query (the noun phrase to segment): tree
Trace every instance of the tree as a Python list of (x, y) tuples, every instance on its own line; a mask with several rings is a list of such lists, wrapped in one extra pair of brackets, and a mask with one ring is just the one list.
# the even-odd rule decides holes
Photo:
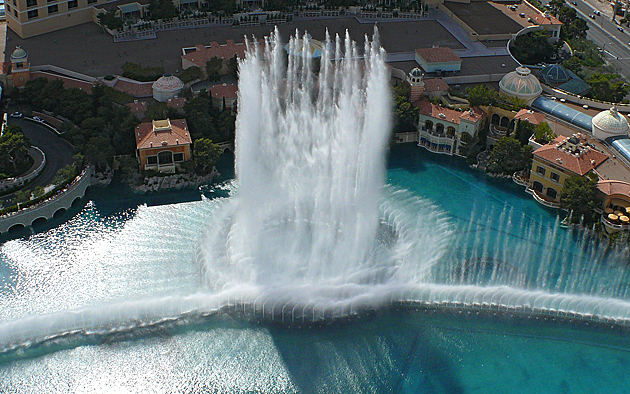
[(534, 136), (535, 141), (541, 144), (546, 144), (554, 140), (557, 136), (555, 132), (551, 128), (548, 123), (543, 121), (536, 126)]
[(30, 142), (24, 135), (21, 128), (15, 125), (9, 125), (5, 130), (0, 140), (0, 170), (6, 177), (11, 176), (16, 176), (28, 170), (31, 162), (29, 152), (30, 146)]
[(519, 120), (517, 123), (515, 133), (515, 138), (518, 139), (521, 145), (527, 145), (529, 139), (534, 133), (535, 129), (534, 125), (527, 121), (523, 121)]
[(487, 169), (490, 173), (511, 175), (515, 172), (531, 166), (531, 146), (527, 145), (521, 146), (520, 142), (514, 138), (510, 137), (503, 137), (495, 144), (490, 154), (489, 163)]
[(116, 17), (114, 11), (110, 11), (103, 13), (99, 13), (97, 17), (101, 26), (104, 26), (112, 30), (117, 30), (123, 28), (123, 21), (120, 17)]
[(496, 90), (485, 85), (480, 84), (470, 88), (466, 88), (466, 93), (467, 99), (471, 106), (485, 106), (496, 105), (498, 98), (498, 94)]
[(227, 66), (229, 75), (235, 79), (238, 80), (238, 60), (236, 55), (233, 56), (233, 57), (228, 60)]
[(583, 216), (585, 224), (589, 224), (596, 220), (596, 216), (593, 211), (596, 208), (601, 206), (601, 202), (598, 198), (597, 185), (597, 175), (590, 173), (585, 176), (573, 176), (567, 179), (561, 192), (560, 207), (572, 213), (571, 217), (573, 223), (578, 223)]
[(178, 14), (177, 10), (174, 5), (172, 0), (150, 0), (148, 9), (149, 9), (151, 15), (151, 19), (155, 20), (160, 19), (174, 18)]
[(212, 168), (217, 159), (222, 155), (222, 151), (219, 145), (215, 144), (209, 139), (202, 138), (194, 141), (193, 150), (193, 156), (196, 164), (198, 168), (201, 168), (201, 173), (206, 173), (208, 168)]
[(564, 61), (563, 60), (562, 66), (566, 69), (578, 75), (582, 75), (582, 65), (579, 58), (576, 56), (572, 56), (572, 57)]
[(521, 64), (535, 64), (543, 62), (549, 62), (556, 51), (553, 45), (549, 41), (549, 33), (545, 30), (540, 30), (518, 36), (511, 47), (512, 55), (518, 59)]
[(206, 70), (208, 77), (209, 81), (215, 81), (219, 80), (222, 72), (223, 66), (223, 60), (215, 56), (206, 62)]

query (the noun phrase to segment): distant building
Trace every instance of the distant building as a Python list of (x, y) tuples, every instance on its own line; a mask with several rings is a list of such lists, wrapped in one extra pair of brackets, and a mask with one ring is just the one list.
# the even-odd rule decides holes
[(174, 173), (177, 164), (182, 163), (191, 159), (191, 148), (192, 140), (185, 119), (172, 120), (166, 119), (142, 123), (135, 127), (135, 135), (137, 147), (137, 157), (143, 170), (155, 170), (161, 172)]
[(94, 21), (94, 6), (105, 4), (107, 0), (73, 0), (65, 1), (37, 0), (15, 0), (17, 1), (5, 2), (7, 23), (9, 28), (22, 38), (27, 38), (85, 23)]
[(597, 138), (601, 140), (605, 140), (608, 138), (613, 137), (628, 136), (630, 130), (630, 126), (625, 116), (624, 116), (617, 111), (616, 105), (612, 105), (614, 106), (608, 110), (605, 110), (594, 116), (592, 120), (592, 134)]
[(211, 87), (210, 92), (212, 100), (213, 107), (214, 107), (220, 110), (227, 109), (234, 111), (236, 108), (236, 104), (238, 93), (238, 86), (233, 84), (228, 84), (224, 83), (222, 84)]
[(415, 60), (426, 73), (447, 72), (460, 72), (462, 60), (451, 48), (445, 47), (433, 47), (429, 48), (416, 49), (415, 54)]
[(174, 98), (169, 98), (166, 102), (167, 107), (173, 109), (179, 113), (182, 114), (184, 113), (184, 105), (185, 105), (187, 101), (185, 97), (179, 97), (175, 96)]
[(418, 145), (423, 147), (432, 152), (450, 155), (460, 154), (459, 150), (463, 144), (469, 143), (478, 132), (483, 118), (485, 117), (485, 112), (478, 107), (474, 107), (466, 111), (459, 111), (439, 106), (427, 100), (419, 100), (413, 104), (418, 108), (419, 119), (418, 120)]
[(181, 56), (182, 62), (182, 69), (185, 70), (191, 67), (197, 67), (201, 68), (204, 74), (206, 73), (205, 67), (207, 62), (216, 57), (223, 60), (223, 68), (222, 73), (228, 73), (228, 60), (236, 56), (238, 58), (243, 58), (246, 50), (246, 46), (245, 43), (236, 43), (232, 40), (227, 40), (225, 44), (220, 44), (217, 42), (211, 42), (208, 46), (201, 45), (197, 45), (193, 48), (182, 48), (183, 55)]
[(516, 68), (516, 70), (509, 73), (504, 76), (499, 83), (500, 93), (501, 95), (509, 97), (514, 97), (522, 100), (529, 105), (539, 96), (542, 94), (542, 88), (538, 80), (531, 72), (529, 68), (520, 66)]
[(437, 98), (447, 94), (449, 87), (447, 83), (441, 78), (425, 78), (422, 72), (419, 68), (415, 68), (408, 74), (407, 81), (411, 85), (410, 94), (410, 102), (415, 102), (422, 96), (427, 96), (431, 98)]
[(148, 106), (146, 101), (144, 101), (134, 100), (134, 102), (126, 104), (132, 113), (136, 115), (139, 119), (143, 119), (146, 113), (147, 109)]
[(597, 185), (599, 195), (603, 202), (602, 209), (603, 209), (602, 222), (606, 231), (610, 233), (625, 230), (630, 230), (630, 184), (626, 182), (614, 180), (600, 180)]
[(542, 113), (533, 111), (529, 109), (523, 108), (515, 115), (513, 119), (517, 121), (525, 121), (535, 126), (539, 124), (545, 120), (545, 115)]
[(596, 150), (582, 134), (576, 134), (570, 138), (560, 136), (550, 143), (545, 145), (533, 152), (533, 158), (527, 192), (533, 195), (536, 200), (545, 206), (558, 207), (562, 190), (566, 180), (572, 176), (584, 176), (596, 168), (608, 159), (607, 155)]
[(577, 95), (585, 95), (591, 90), (590, 86), (578, 76), (574, 73), (566, 69), (561, 64), (547, 64), (541, 69), (537, 73), (541, 81), (550, 86)]
[(28, 55), (26, 51), (19, 46), (13, 51), (10, 57), (11, 67), (11, 77), (12, 85), (16, 87), (23, 87), (30, 78), (30, 64), (28, 61)]
[(538, 14), (530, 16), (531, 22), (539, 26), (543, 29), (548, 31), (550, 35), (549, 42), (555, 43), (559, 40), (561, 28), (563, 24), (556, 18), (547, 12), (543, 14)]

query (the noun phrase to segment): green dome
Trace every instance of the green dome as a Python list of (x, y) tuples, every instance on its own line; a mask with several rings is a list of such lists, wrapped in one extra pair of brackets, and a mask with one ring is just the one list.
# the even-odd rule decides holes
[(27, 52), (19, 46), (18, 45), (11, 55), (11, 60), (15, 60), (22, 59), (27, 57)]

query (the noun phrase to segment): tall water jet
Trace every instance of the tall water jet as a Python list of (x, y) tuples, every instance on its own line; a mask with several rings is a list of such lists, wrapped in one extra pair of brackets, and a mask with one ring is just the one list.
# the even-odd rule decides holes
[(307, 34), (302, 39), (297, 35), (289, 40), (288, 59), (277, 30), (260, 45), (249, 41), (246, 57), (240, 63), (236, 150), (236, 171), (238, 186), (237, 205), (227, 237), (226, 252), (218, 260), (216, 254), (205, 259), (212, 265), (223, 259), (230, 283), (246, 283), (270, 289), (287, 285), (333, 285), (372, 282), (384, 262), (378, 251), (379, 211), (385, 177), (385, 151), (389, 140), (391, 111), (387, 71), (376, 33), (371, 41), (367, 38), (361, 52), (347, 32), (343, 41), (337, 36), (335, 44), (328, 36), (316, 73)]

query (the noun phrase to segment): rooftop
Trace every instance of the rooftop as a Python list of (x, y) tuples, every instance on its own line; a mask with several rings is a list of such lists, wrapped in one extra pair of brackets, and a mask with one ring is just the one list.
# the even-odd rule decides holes
[(553, 16), (549, 14), (534, 14), (536, 15), (531, 15), (530, 17), (535, 24), (540, 25), (562, 25), (562, 23), (558, 19)]
[(477, 122), (485, 116), (485, 112), (478, 107), (474, 107), (468, 111), (459, 111), (436, 105), (427, 100), (418, 100), (412, 104), (417, 107), (420, 114), (444, 121), (456, 124), (459, 124), (461, 119), (463, 119), (474, 122)]
[(523, 108), (515, 115), (514, 119), (526, 121), (534, 125), (537, 125), (546, 119), (544, 114), (527, 109)]
[[(608, 159), (609, 156), (599, 151), (580, 134), (576, 134), (570, 139), (564, 136), (558, 136), (555, 140), (532, 153), (535, 157), (543, 159), (553, 164), (578, 175), (582, 176), (594, 169)], [(570, 140), (577, 142), (577, 144), (570, 143)]]
[(602, 193), (608, 196), (615, 195), (623, 195), (626, 197), (630, 198), (630, 183), (622, 181), (614, 180), (602, 180), (598, 182), (597, 187)]
[(237, 98), (238, 86), (233, 84), (227, 84), (225, 83), (221, 85), (216, 85), (210, 88), (210, 91), (213, 98), (221, 99), (224, 98)]
[(166, 119), (142, 123), (136, 126), (135, 133), (137, 149), (149, 149), (159, 147), (163, 147), (183, 145), (187, 145), (193, 143), (185, 119), (178, 119), (174, 120)]
[(461, 59), (451, 48), (447, 47), (433, 47), (427, 48), (416, 49), (416, 53), (423, 59), (428, 63), (433, 63), (454, 62), (461, 61)]

